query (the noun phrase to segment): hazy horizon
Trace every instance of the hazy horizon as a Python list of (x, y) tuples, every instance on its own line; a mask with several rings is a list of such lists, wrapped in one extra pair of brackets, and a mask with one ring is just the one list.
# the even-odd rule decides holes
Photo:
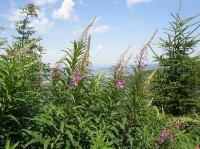
[[(156, 29), (160, 29), (153, 42), (154, 44), (158, 43), (159, 37), (163, 36), (164, 30), (161, 28), (167, 28), (169, 25), (169, 21), (173, 21), (170, 12), (175, 13), (179, 8), (180, 0), (170, 0), (166, 1), (160, 0), (103, 0), (99, 1), (89, 0), (17, 0), (5, 0), (7, 1), (0, 0), (4, 2), (0, 7), (0, 26), (7, 28), (5, 29), (4, 35), (10, 42), (12, 39), (12, 35), (16, 35), (16, 32), (14, 28), (14, 22), (20, 19), (21, 17), (19, 8), (24, 6), (28, 3), (36, 3), (40, 8), (38, 20), (34, 20), (33, 24), (36, 28), (37, 34), (43, 37), (41, 44), (46, 50), (46, 54), (43, 55), (43, 61), (52, 65), (65, 55), (61, 50), (72, 47), (71, 41), (78, 39), (81, 32), (96, 15), (97, 19), (92, 29), (91, 34), (92, 37), (91, 42), (90, 58), (93, 65), (114, 65), (120, 56), (127, 48), (131, 43), (132, 47), (129, 51), (134, 54), (131, 62), (134, 62), (134, 58), (143, 45), (150, 37)], [(183, 18), (195, 15), (200, 11), (200, 1), (194, 0), (182, 0), (182, 14)], [(148, 56), (149, 64), (154, 61), (153, 54), (149, 49)], [(156, 53), (160, 54), (163, 51), (156, 46), (152, 45)], [(198, 48), (197, 52), (200, 52)]]

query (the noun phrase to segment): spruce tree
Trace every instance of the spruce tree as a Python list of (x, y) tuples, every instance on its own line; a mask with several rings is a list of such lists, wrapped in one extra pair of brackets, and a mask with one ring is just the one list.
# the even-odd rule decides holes
[(154, 103), (160, 110), (163, 109), (167, 113), (175, 115), (180, 115), (185, 113), (191, 110), (192, 106), (193, 106), (191, 101), (193, 94), (197, 89), (198, 84), (197, 75), (198, 73), (196, 67), (198, 65), (199, 59), (197, 56), (192, 56), (199, 41), (198, 36), (196, 31), (200, 26), (200, 21), (194, 22), (199, 15), (185, 19), (181, 18), (180, 12), (172, 16), (174, 21), (170, 22), (170, 28), (165, 30), (166, 38), (160, 38), (160, 46), (164, 52), (160, 57), (157, 57), (157, 61), (159, 62), (159, 67), (154, 77), (152, 90), (155, 96)]
[(21, 8), (22, 19), (16, 22), (16, 26), (17, 36), (14, 36), (13, 49), (17, 50), (21, 50), (27, 46), (28, 46), (27, 52), (25, 54), (23, 58), (24, 60), (29, 58), (30, 57), (34, 56), (34, 61), (37, 62), (37, 66), (36, 66), (30, 70), (31, 76), (29, 80), (31, 83), (40, 84), (42, 81), (42, 77), (41, 77), (43, 74), (44, 65), (41, 59), (42, 53), (44, 49), (40, 44), (39, 41), (40, 43), (41, 38), (36, 36), (35, 34), (36, 32), (33, 22), (34, 19), (38, 19), (39, 7), (31, 3), (29, 5), (28, 3), (25, 7)]
[[(34, 41), (36, 40), (36, 36), (35, 38), (34, 36), (36, 32), (34, 26), (31, 24), (33, 23), (32, 20), (38, 18), (38, 12), (39, 8), (33, 4), (31, 3), (22, 8), (21, 9), (21, 13), (23, 17), (22, 19), (16, 22), (16, 30), (18, 34), (17, 36), (14, 36), (14, 42), (13, 46), (15, 49), (19, 49), (24, 47), (25, 45), (29, 44)], [(29, 52), (30, 54), (35, 49), (40, 52), (44, 49), (36, 42), (30, 49)]]

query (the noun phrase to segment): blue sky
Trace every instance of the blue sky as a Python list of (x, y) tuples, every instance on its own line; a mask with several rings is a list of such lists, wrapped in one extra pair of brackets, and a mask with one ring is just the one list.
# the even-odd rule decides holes
[[(87, 24), (91, 21), (94, 16), (98, 16), (98, 17), (92, 29), (91, 56), (91, 60), (94, 65), (113, 65), (124, 50), (131, 44), (132, 46), (130, 50), (133, 54), (134, 58), (141, 47), (149, 38), (158, 27), (159, 31), (153, 43), (158, 43), (158, 37), (162, 36), (163, 28), (169, 26), (169, 23), (172, 19), (169, 12), (176, 12), (179, 7), (179, 0), (0, 0), (1, 3), (0, 8), (0, 25), (6, 28), (4, 35), (11, 40), (12, 36), (16, 33), (12, 24), (21, 17), (19, 7), (22, 7), (28, 3), (34, 3), (40, 6), (39, 20), (35, 20), (34, 24), (38, 32), (37, 34), (43, 37), (41, 44), (46, 48), (46, 53), (43, 57), (44, 61), (52, 64), (61, 58), (64, 54), (61, 50), (72, 47), (70, 42), (78, 38), (80, 33)], [(200, 13), (200, 0), (183, 0), (182, 7), (183, 17), (188, 17)], [(153, 62), (153, 55), (149, 50), (149, 62)], [(154, 47), (156, 52), (160, 53), (163, 51), (155, 46)], [(133, 58), (131, 61), (134, 62)]]

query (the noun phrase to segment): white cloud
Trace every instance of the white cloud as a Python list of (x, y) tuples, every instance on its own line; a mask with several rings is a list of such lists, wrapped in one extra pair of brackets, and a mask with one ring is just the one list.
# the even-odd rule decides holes
[(46, 33), (48, 29), (52, 28), (54, 26), (53, 22), (50, 21), (47, 17), (44, 12), (39, 12), (38, 18), (33, 20), (33, 24), (32, 22), (33, 27), (35, 27), (38, 32), (41, 33)]
[(129, 6), (134, 4), (141, 3), (146, 3), (152, 1), (150, 0), (127, 0), (127, 3)]
[(97, 50), (102, 50), (103, 48), (103, 44), (102, 46), (101, 44), (97, 46)]
[(35, 0), (35, 4), (38, 5), (44, 5), (46, 2), (46, 0)]
[(72, 14), (73, 10), (73, 8), (75, 4), (73, 0), (64, 0), (60, 8), (56, 10), (53, 11), (53, 18), (64, 20), (69, 20), (73, 18)]
[(103, 33), (107, 32), (110, 28), (110, 26), (108, 25), (101, 25), (99, 26), (98, 26), (91, 31), (94, 33)]
[(59, 0), (35, 0), (36, 5), (43, 5), (48, 4), (46, 3), (52, 4), (58, 1)]
[[(53, 27), (53, 22), (50, 21), (45, 14), (44, 10), (43, 12), (39, 11), (41, 12), (38, 12), (38, 18), (32, 20), (32, 23), (29, 25), (36, 28), (36, 30), (40, 32), (41, 33), (42, 33), (46, 32), (49, 28)], [(26, 15), (21, 13), (22, 10), (20, 9), (18, 9), (14, 7), (13, 6), (10, 10), (10, 14), (6, 15), (3, 16), (10, 22), (10, 23), (9, 27), (11, 28), (15, 28), (15, 22), (21, 20), (19, 19), (23, 19), (25, 16)]]
[(12, 12), (10, 9), (10, 14), (8, 15), (4, 15), (5, 18), (9, 21), (15, 21), (19, 20), (22, 16), (21, 11), (20, 9), (12, 9)]
[(25, 15), (21, 13), (21, 10), (13, 7), (10, 9), (10, 13), (6, 15), (4, 15), (2, 16), (6, 18), (6, 21), (7, 19), (10, 23), (9, 27), (12, 28), (16, 27), (15, 26), (15, 22), (23, 18), (24, 16)]
[(90, 52), (91, 56), (92, 58), (93, 56), (93, 58), (97, 56), (103, 49), (104, 48), (102, 44), (98, 44), (94, 50), (91, 50), (91, 54)]
[(51, 4), (52, 3), (54, 3), (58, 1), (59, 0), (46, 0), (47, 2)]

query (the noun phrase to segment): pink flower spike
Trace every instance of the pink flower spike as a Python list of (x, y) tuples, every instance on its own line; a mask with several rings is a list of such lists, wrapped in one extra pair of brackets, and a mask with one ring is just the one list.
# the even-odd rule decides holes
[(125, 81), (123, 80), (118, 80), (116, 84), (116, 88), (119, 89), (123, 89), (125, 86)]
[(60, 63), (58, 63), (57, 67), (58, 73), (58, 77), (61, 78), (62, 73), (61, 69), (62, 71), (62, 67)]
[(168, 129), (164, 128), (161, 135), (161, 143), (164, 143), (166, 140), (168, 136), (167, 130)]
[(81, 75), (79, 71), (77, 72), (76, 72), (74, 76), (77, 80), (81, 80)]
[(71, 82), (72, 86), (77, 87), (78, 85), (78, 80), (75, 79), (71, 80)]
[(53, 80), (54, 76), (54, 68), (51, 68), (50, 73), (50, 79)]
[(77, 87), (80, 80), (82, 80), (82, 77), (80, 72), (78, 71), (77, 72), (76, 71), (72, 77), (72, 78), (71, 82), (72, 86)]

